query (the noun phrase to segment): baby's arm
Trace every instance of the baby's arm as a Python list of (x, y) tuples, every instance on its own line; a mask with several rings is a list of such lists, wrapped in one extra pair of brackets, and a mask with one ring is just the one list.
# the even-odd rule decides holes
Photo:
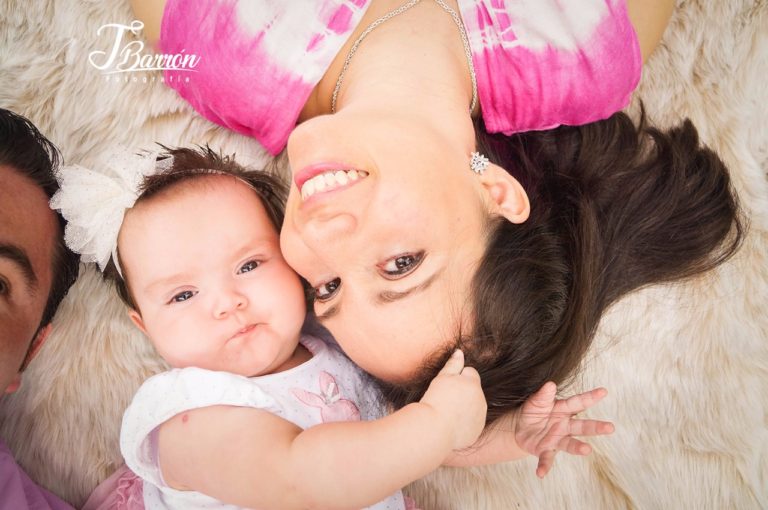
[(433, 382), (422, 400), (379, 420), (323, 424), (304, 430), (266, 411), (249, 408), (218, 406), (193, 410), (176, 416), (161, 426), (159, 440), (159, 455), (164, 482), (177, 489), (199, 491), (228, 503), (255, 508), (361, 508), (383, 499), (408, 483), (423, 476), (440, 465), (454, 448), (461, 448), (473, 443), (483, 428), (486, 407), (477, 371), (463, 367), (463, 355), (452, 357)]
[(576, 419), (575, 415), (597, 404), (607, 393), (606, 389), (600, 388), (576, 395), (564, 400), (557, 400), (556, 395), (557, 386), (551, 382), (546, 384), (527, 400), (519, 410), (508, 417), (501, 418), (487, 428), (482, 438), (472, 447), (456, 453), (447, 459), (446, 465), (459, 466), (482, 465), (515, 460), (530, 455), (538, 456), (537, 476), (544, 477), (551, 468), (557, 451), (563, 451), (575, 455), (588, 455), (591, 451), (591, 447), (573, 436), (589, 436), (611, 434), (614, 428), (612, 423), (595, 420)]

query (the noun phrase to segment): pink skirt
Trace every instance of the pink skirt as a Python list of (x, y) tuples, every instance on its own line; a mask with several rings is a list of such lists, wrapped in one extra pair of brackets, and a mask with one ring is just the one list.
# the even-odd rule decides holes
[(144, 510), (143, 491), (143, 481), (124, 465), (115, 471), (110, 477), (99, 484), (89, 497), (82, 510)]
[[(102, 482), (91, 494), (81, 510), (144, 510), (143, 493), (143, 485), (142, 480), (124, 465), (119, 468), (107, 479)], [(406, 506), (406, 510), (419, 510), (414, 500), (408, 496), (404, 496)]]

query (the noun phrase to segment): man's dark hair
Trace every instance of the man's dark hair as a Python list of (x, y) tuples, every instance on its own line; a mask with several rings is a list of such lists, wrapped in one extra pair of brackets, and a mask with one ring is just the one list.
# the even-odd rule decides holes
[[(0, 108), (0, 165), (11, 167), (37, 184), (50, 199), (59, 188), (55, 176), (61, 157), (57, 148), (27, 119), (8, 110)], [(52, 283), (47, 302), (42, 317), (40, 328), (50, 323), (60, 303), (78, 276), (79, 258), (66, 247), (63, 238), (65, 220), (56, 212), (60, 228), (59, 236), (55, 243), (52, 264)]]

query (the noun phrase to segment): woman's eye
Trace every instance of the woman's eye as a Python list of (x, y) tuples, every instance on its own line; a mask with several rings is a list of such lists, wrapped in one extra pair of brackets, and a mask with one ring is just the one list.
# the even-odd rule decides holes
[(321, 302), (326, 301), (333, 297), (337, 291), (341, 284), (340, 278), (336, 278), (332, 280), (319, 286), (314, 288), (314, 294), (315, 300)]
[(380, 269), (384, 276), (390, 278), (394, 278), (403, 276), (411, 272), (418, 267), (424, 258), (424, 251), (419, 251), (421, 252), (399, 255), (384, 262), (384, 264), (380, 265)]
[(198, 292), (188, 291), (184, 291), (175, 295), (171, 298), (171, 302), (178, 303), (186, 301), (190, 299), (195, 296)]
[(250, 261), (249, 261), (242, 265), (240, 269), (238, 270), (238, 274), (246, 273), (252, 271), (257, 268), (260, 264), (258, 261), (254, 260)]

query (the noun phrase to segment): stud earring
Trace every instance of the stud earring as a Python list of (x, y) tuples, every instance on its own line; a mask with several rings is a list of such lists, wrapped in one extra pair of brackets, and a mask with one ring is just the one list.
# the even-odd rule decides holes
[(482, 175), (488, 166), (490, 162), (488, 158), (478, 152), (472, 152), (471, 156), (470, 167), (473, 172), (479, 175)]

